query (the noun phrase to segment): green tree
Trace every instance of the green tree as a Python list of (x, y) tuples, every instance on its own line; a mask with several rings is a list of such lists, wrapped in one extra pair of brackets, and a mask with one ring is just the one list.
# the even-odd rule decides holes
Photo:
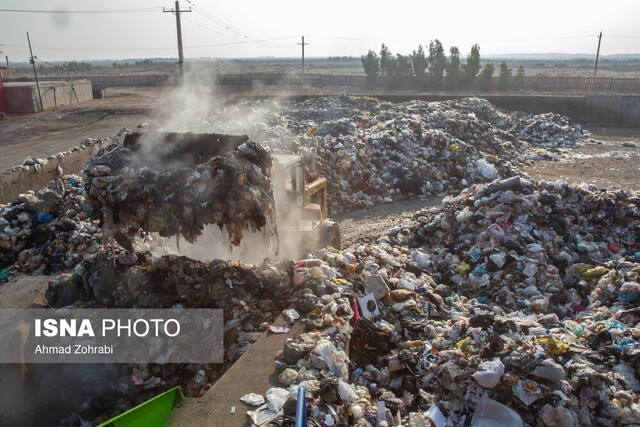
[(393, 55), (387, 46), (383, 43), (381, 47), (380, 56), (380, 65), (382, 76), (393, 77), (397, 74), (397, 64)]
[(465, 69), (465, 79), (466, 87), (469, 89), (473, 87), (475, 83), (476, 77), (480, 69), (480, 47), (478, 44), (474, 44), (471, 48), (469, 55), (467, 57), (467, 61)]
[(507, 64), (504, 60), (500, 66), (500, 70), (498, 80), (498, 86), (501, 91), (508, 91), (511, 79), (512, 71), (507, 65)]
[(405, 55), (397, 54), (397, 67), (399, 83), (404, 87), (408, 86), (409, 83), (413, 74), (411, 59), (409, 55)]
[(479, 76), (481, 90), (486, 92), (491, 90), (493, 76), (495, 69), (494, 65), (491, 63), (487, 63), (482, 70)]
[(423, 46), (420, 44), (417, 51), (414, 50), (411, 56), (412, 66), (413, 64), (413, 70), (416, 82), (416, 86), (418, 90), (423, 90), (426, 77), (426, 70), (428, 65)]
[(368, 85), (373, 86), (375, 85), (380, 68), (380, 60), (377, 54), (373, 51), (369, 50), (368, 55), (361, 55), (361, 60), (364, 70), (364, 71), (367, 76), (367, 81)]
[(460, 52), (458, 48), (453, 45), (450, 49), (450, 55), (448, 64), (447, 68), (446, 83), (447, 88), (451, 90), (456, 90), (459, 88), (460, 80), (461, 65), (460, 58)]
[(447, 61), (442, 44), (438, 39), (430, 41), (429, 50), (429, 55), (428, 60), (430, 68), (430, 76), (435, 90), (441, 89), (443, 86), (443, 82), (444, 72), (447, 66)]
[(67, 71), (91, 71), (92, 69), (92, 64), (88, 62), (79, 62), (74, 60), (74, 61), (67, 62), (63, 64), (63, 69)]
[(516, 74), (513, 81), (513, 85), (514, 89), (519, 90), (523, 90), (524, 86), (524, 79), (525, 71), (523, 67), (524, 66), (519, 66), (516, 72)]

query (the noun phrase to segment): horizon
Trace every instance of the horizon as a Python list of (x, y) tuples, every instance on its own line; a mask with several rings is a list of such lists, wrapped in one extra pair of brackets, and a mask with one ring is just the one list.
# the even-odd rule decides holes
[[(578, 53), (574, 54), (556, 53), (510, 53), (512, 54), (481, 55), (481, 61), (491, 60), (520, 61), (584, 61), (595, 60), (595, 54), (584, 54)], [(74, 61), (82, 63), (97, 63), (108, 62), (125, 63), (128, 61), (138, 61), (147, 60), (159, 62), (172, 61), (177, 61), (178, 57), (131, 57), (119, 59), (112, 58), (96, 59), (63, 59), (36, 63), (40, 66), (45, 67), (62, 64)], [(197, 57), (191, 58), (185, 57), (185, 62), (210, 61), (256, 61), (263, 60), (286, 61), (300, 61), (300, 57), (293, 56), (289, 57), (260, 56), (262, 57)], [(640, 61), (640, 53), (621, 54), (600, 55), (599, 61)], [(311, 57), (305, 56), (305, 61), (324, 60), (349, 60), (360, 61), (360, 56), (323, 56)], [(17, 61), (11, 63), (12, 67), (26, 66), (30, 66), (29, 61)], [(466, 64), (466, 57), (461, 57), (461, 62)]]

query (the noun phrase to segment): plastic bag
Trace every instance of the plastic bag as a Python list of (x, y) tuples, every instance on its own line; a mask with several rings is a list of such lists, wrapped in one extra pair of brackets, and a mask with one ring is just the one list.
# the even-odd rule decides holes
[(478, 170), (484, 177), (488, 179), (492, 179), (496, 178), (498, 172), (496, 168), (485, 160), (483, 159), (479, 159), (476, 163)]
[(523, 423), (521, 418), (515, 411), (504, 405), (490, 398), (489, 399), (486, 394), (483, 395), (473, 416), (471, 422), (471, 427), (523, 427)]
[(289, 391), (283, 388), (274, 387), (270, 389), (266, 392), (267, 403), (269, 409), (276, 412), (280, 411), (283, 407), (287, 400), (289, 395)]

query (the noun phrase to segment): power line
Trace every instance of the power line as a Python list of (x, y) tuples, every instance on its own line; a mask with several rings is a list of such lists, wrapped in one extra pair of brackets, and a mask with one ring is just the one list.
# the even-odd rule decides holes
[[(242, 44), (249, 44), (254, 43), (254, 41), (248, 40), (246, 41), (239, 41), (235, 42), (221, 43), (201, 45), (197, 45), (187, 46), (189, 48), (212, 47), (219, 46), (224, 46)], [(276, 38), (259, 40), (259, 41), (264, 42), (272, 41), (290, 39), (294, 37), (282, 37), (280, 38)], [(295, 48), (295, 46), (290, 46), (290, 48)]]
[(155, 7), (153, 8), (122, 9), (96, 10), (41, 10), (19, 9), (0, 9), (0, 12), (34, 13), (61, 14), (67, 13), (72, 14), (79, 14), (122, 13), (135, 13), (154, 12), (162, 9)]
[[(165, 47), (152, 47), (130, 48), (72, 48), (50, 47), (34, 46), (40, 50), (68, 51), (132, 51), (155, 50), (171, 50), (175, 49), (175, 46)], [(7, 44), (3, 45), (5, 46), (17, 48), (27, 48), (27, 46)]]
[(248, 35), (216, 18), (204, 11), (199, 8), (194, 6), (195, 11), (212, 22), (223, 27), (228, 30), (235, 33), (240, 36), (244, 38), (248, 38)]
[[(53, 47), (33, 46), (39, 50), (68, 51), (135, 51), (158, 50), (171, 50), (175, 49), (175, 46), (158, 47), (122, 48), (82, 48), (72, 47), (68, 48), (58, 47)], [(183, 47), (191, 49), (194, 48), (208, 47), (225, 46), (243, 44), (250, 44), (256, 42), (252, 40), (246, 40), (244, 41), (239, 41), (223, 43), (206, 44), (198, 45), (186, 45)], [(264, 39), (257, 41), (265, 42), (285, 40), (295, 38), (292, 36), (284, 37)], [(23, 45), (4, 44), (0, 44), (2, 46), (17, 48), (29, 48)], [(290, 48), (296, 48), (293, 44)]]
[(264, 43), (260, 43), (259, 38), (251, 34), (231, 25), (224, 21), (216, 17), (210, 13), (203, 9), (197, 6), (189, 0), (186, 1), (192, 5), (195, 11), (215, 24), (221, 26), (230, 31), (242, 37), (247, 39), (251, 39), (257, 43), (266, 47), (275, 47), (288, 48), (291, 46), (288, 46)]
[(240, 41), (239, 40), (221, 32), (214, 30), (209, 27), (206, 26), (186, 17), (184, 17), (184, 19), (194, 24), (211, 32), (231, 39), (236, 41)]
[(189, 46), (192, 47), (200, 47), (219, 46), (237, 44), (255, 44), (261, 46), (276, 48), (291, 48), (296, 46), (287, 46), (267, 45), (265, 41), (278, 40), (293, 39), (293, 36), (287, 37), (276, 38), (266, 39), (254, 39), (240, 40), (229, 35), (222, 33), (188, 18), (184, 17), (184, 19), (213, 33), (217, 34), (235, 41), (235, 43), (222, 43), (205, 45), (197, 46)]
[(44, 63), (54, 67), (57, 66), (44, 60), (40, 59), (36, 57), (33, 58), (36, 60), (36, 61)]
[(631, 34), (640, 35), (640, 32), (627, 31), (619, 30), (608, 30), (608, 29), (604, 31), (616, 33)]

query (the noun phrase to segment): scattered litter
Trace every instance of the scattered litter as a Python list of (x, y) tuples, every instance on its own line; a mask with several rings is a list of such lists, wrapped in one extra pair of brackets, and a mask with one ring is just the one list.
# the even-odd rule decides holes
[(263, 396), (253, 393), (249, 393), (243, 396), (242, 396), (240, 400), (245, 403), (252, 406), (259, 406), (265, 403), (265, 400)]

